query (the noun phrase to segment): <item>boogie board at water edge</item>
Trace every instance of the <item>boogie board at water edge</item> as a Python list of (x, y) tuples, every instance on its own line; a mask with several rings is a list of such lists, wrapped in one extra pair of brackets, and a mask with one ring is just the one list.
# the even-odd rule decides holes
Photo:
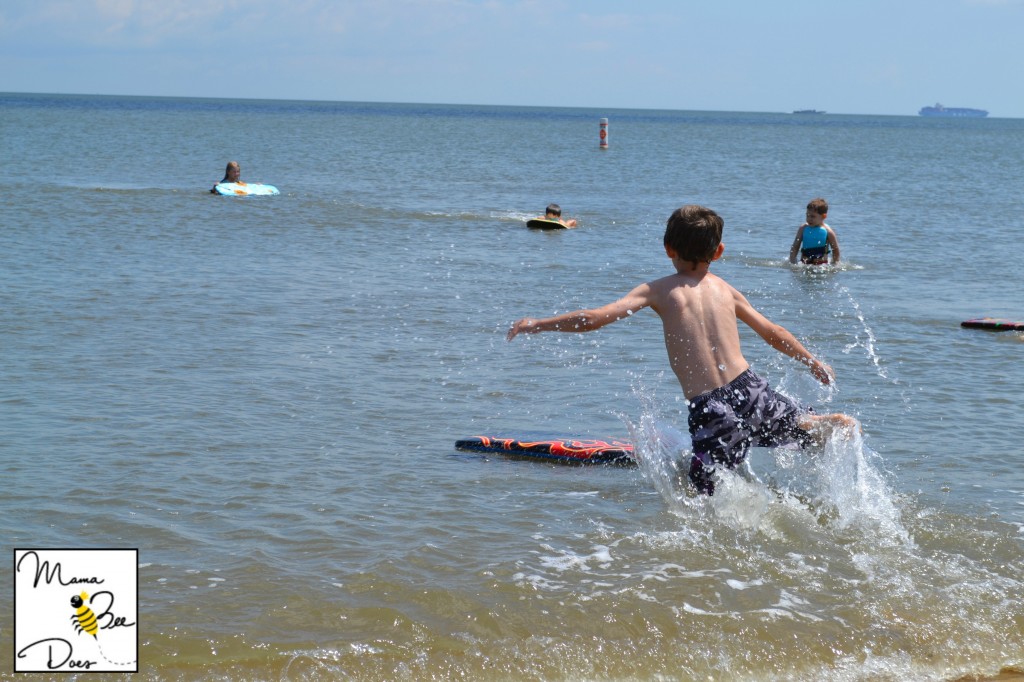
[(961, 326), (967, 328), (983, 329), (993, 331), (1024, 331), (1024, 322), (1007, 319), (986, 317), (984, 318), (972, 319), (961, 322)]
[(528, 220), (526, 224), (528, 228), (543, 229), (567, 229), (566, 225), (558, 221), (536, 218)]
[(258, 195), (262, 196), (271, 195), (278, 195), (279, 191), (275, 186), (266, 184), (254, 183), (218, 183), (215, 187), (216, 193), (222, 195), (235, 196)]
[(520, 458), (533, 458), (569, 464), (593, 464), (634, 465), (633, 446), (629, 442), (613, 439), (554, 438), (532, 438), (477, 435), (456, 441), (455, 446), (457, 450), (491, 453)]

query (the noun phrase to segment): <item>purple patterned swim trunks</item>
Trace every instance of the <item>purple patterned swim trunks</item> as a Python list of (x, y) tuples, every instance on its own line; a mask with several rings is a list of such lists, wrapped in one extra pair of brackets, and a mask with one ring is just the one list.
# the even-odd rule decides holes
[(694, 455), (689, 470), (689, 479), (698, 491), (710, 495), (714, 492), (713, 470), (716, 463), (732, 469), (745, 460), (750, 447), (772, 447), (795, 443), (802, 447), (811, 441), (810, 434), (798, 426), (801, 415), (811, 412), (809, 408), (802, 407), (772, 389), (765, 379), (748, 369), (727, 385), (701, 394), (690, 401), (688, 422)]

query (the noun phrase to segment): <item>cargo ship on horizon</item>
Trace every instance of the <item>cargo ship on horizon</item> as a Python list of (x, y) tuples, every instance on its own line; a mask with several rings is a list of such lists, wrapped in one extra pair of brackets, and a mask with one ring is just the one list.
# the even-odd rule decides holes
[(937, 103), (933, 106), (928, 106), (921, 108), (918, 115), (929, 117), (957, 117), (980, 118), (987, 117), (988, 111), (979, 109), (967, 108), (952, 108), (944, 107), (941, 103)]

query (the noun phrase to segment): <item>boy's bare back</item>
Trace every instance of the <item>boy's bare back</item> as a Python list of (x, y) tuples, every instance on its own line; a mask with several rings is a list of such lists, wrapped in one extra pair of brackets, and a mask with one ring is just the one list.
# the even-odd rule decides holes
[(692, 273), (679, 273), (649, 283), (649, 304), (661, 317), (666, 348), (670, 364), (679, 381), (685, 396), (691, 398), (729, 383), (750, 367), (741, 352), (736, 311), (738, 293), (723, 280), (701, 268), (704, 272)]

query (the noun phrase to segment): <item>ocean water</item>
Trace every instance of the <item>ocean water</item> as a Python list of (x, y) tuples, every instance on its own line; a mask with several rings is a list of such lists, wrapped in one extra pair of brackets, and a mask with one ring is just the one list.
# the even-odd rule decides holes
[[(1024, 280), (1015, 248), (1024, 238), (1024, 120), (943, 120), (897, 117), (25, 95), (0, 94), (0, 472), (0, 535), (6, 548), (138, 548), (140, 679), (351, 680), (971, 680), (1024, 668), (1024, 335), (961, 329), (959, 321), (984, 315), (1024, 320)], [(671, 272), (660, 243), (667, 215), (686, 202), (709, 205), (725, 218), (725, 256), (712, 268), (835, 369), (838, 381), (828, 388), (744, 329), (744, 351), (754, 367), (787, 393), (824, 411), (844, 411), (860, 419), (864, 434), (828, 442), (821, 451), (755, 450), (750, 480), (728, 475), (714, 499), (690, 497), (677, 483), (677, 461), (688, 445), (685, 402), (667, 367), (657, 316), (648, 311), (589, 335), (555, 334), (503, 339), (512, 320), (608, 303), (637, 284)], [(454, 451), (455, 439), (488, 432), (631, 438), (644, 461), (640, 468), (570, 467)], [(844, 259), (841, 269), (820, 273), (787, 264), (788, 251), (808, 200), (826, 196)], [(215, 197), (207, 192), (231, 159), (241, 162), (243, 180), (277, 185), (280, 197)], [(530, 231), (523, 222), (554, 200), (581, 223), (576, 231)], [(12, 609), (0, 606), (0, 680), (13, 678)], [(610, 149), (598, 149), (599, 118), (610, 119)], [(0, 570), (0, 594), (12, 594), (12, 568)]]

